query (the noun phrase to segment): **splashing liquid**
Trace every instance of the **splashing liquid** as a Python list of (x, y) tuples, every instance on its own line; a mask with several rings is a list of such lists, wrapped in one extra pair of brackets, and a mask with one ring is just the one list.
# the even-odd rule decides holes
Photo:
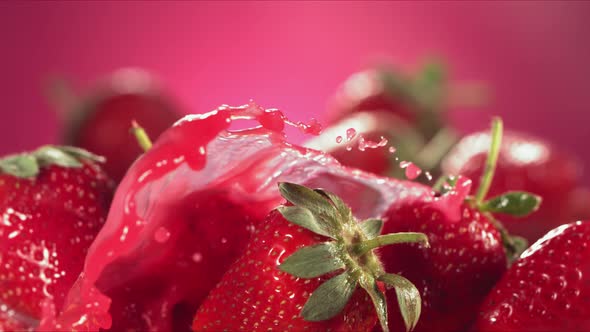
[(356, 137), (357, 133), (355, 129), (353, 128), (348, 128), (346, 131), (346, 136), (347, 142), (349, 142), (353, 140)]
[(360, 151), (364, 151), (367, 149), (375, 149), (377, 148), (386, 146), (388, 142), (388, 140), (382, 136), (381, 135), (380, 140), (379, 142), (367, 141), (362, 134), (359, 137), (358, 148)]
[(400, 163), (400, 167), (405, 170), (405, 175), (409, 180), (413, 180), (417, 178), (422, 172), (422, 170), (417, 166), (413, 163), (408, 161), (403, 161), (401, 162)]
[[(430, 194), (430, 188), (417, 184), (379, 177), (343, 167), (331, 157), (315, 150), (299, 147), (285, 141), (284, 124), (290, 124), (278, 110), (266, 110), (252, 103), (241, 107), (223, 106), (210, 113), (185, 116), (160, 136), (151, 149), (136, 161), (119, 186), (106, 223), (89, 250), (84, 269), (68, 296), (65, 311), (55, 316), (44, 317), (40, 330), (61, 330), (96, 331), (102, 329), (124, 330), (129, 328), (139, 330), (182, 331), (189, 327), (194, 312), (228, 267), (243, 251), (250, 235), (269, 211), (282, 202), (277, 187), (278, 181), (289, 181), (313, 187), (322, 187), (339, 195), (349, 204), (357, 217), (362, 219), (379, 215), (403, 193), (411, 192), (416, 195)], [(228, 130), (231, 123), (240, 119), (255, 120), (261, 125), (237, 131)], [(170, 231), (165, 242), (157, 241), (153, 236), (162, 229)], [(317, 132), (314, 124), (301, 130)], [(118, 240), (126, 227), (125, 241)], [(204, 154), (199, 153), (197, 147), (205, 147)]]

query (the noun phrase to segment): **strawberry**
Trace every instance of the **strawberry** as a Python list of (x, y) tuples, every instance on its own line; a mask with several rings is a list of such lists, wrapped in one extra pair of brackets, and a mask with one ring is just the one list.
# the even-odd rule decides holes
[[(85, 98), (69, 97), (63, 99), (74, 99), (64, 103), (66, 120), (64, 131), (64, 140), (66, 144), (80, 147), (106, 157), (107, 161), (104, 167), (108, 174), (118, 182), (122, 179), (128, 168), (142, 152), (135, 142), (131, 138), (129, 131), (132, 121), (136, 121), (142, 124), (150, 137), (156, 138), (179, 118), (179, 111), (176, 105), (158, 88), (153, 79), (148, 73), (134, 69), (116, 71), (102, 86), (97, 87)], [(72, 92), (62, 92), (63, 96)]]
[(354, 74), (340, 86), (332, 99), (328, 114), (328, 123), (334, 123), (346, 117), (352, 113), (361, 112), (385, 111), (396, 115), (409, 122), (431, 122), (432, 128), (439, 127), (435, 122), (439, 120), (439, 117), (431, 117), (428, 121), (425, 113), (430, 113), (444, 106), (445, 88), (444, 70), (441, 65), (432, 62), (424, 64), (420, 71), (414, 74), (405, 74), (396, 69), (383, 66), (369, 69)]
[[(430, 62), (418, 73), (411, 76), (398, 73), (394, 70), (382, 68), (369, 70), (355, 74), (345, 82), (335, 95), (333, 104), (328, 115), (328, 122), (330, 126), (325, 129), (321, 136), (308, 142), (306, 146), (329, 153), (344, 165), (383, 175), (405, 178), (397, 160), (413, 159), (418, 166), (438, 175), (438, 165), (442, 157), (454, 143), (456, 139), (454, 131), (444, 126), (443, 109), (447, 106), (445, 102), (446, 93), (443, 70), (439, 65)], [(395, 147), (395, 157), (385, 146), (388, 142)], [(356, 139), (347, 134), (351, 130), (356, 130)], [(368, 146), (367, 141), (381, 144)]]
[[(501, 121), (496, 119), (493, 126), (493, 145), (487, 161), (488, 169), (475, 196), (468, 196), (471, 191), (471, 180), (461, 177), (454, 180), (452, 187), (446, 187), (442, 193), (434, 193), (430, 196), (410, 197), (393, 203), (383, 217), (384, 225), (384, 232), (423, 232), (430, 240), (431, 248), (427, 250), (407, 244), (394, 249), (387, 247), (381, 249), (380, 253), (386, 269), (402, 274), (418, 287), (423, 299), (423, 315), (415, 331), (461, 331), (466, 329), (476, 317), (477, 307), (507, 268), (508, 260), (525, 248), (521, 239), (509, 235), (491, 213), (509, 213), (515, 215), (521, 215), (529, 213), (537, 208), (540, 198), (524, 192), (510, 192), (486, 201), (481, 200), (485, 195), (493, 174), (494, 165), (502, 130)], [(390, 325), (399, 327), (399, 314), (390, 316)], [(389, 297), (390, 307), (395, 303), (394, 297)]]
[(32, 152), (8, 156), (0, 160), (0, 330), (30, 329), (38, 324), (44, 310), (60, 310), (67, 292), (82, 269), (85, 252), (105, 221), (114, 185), (97, 163), (102, 159), (83, 150), (71, 147), (44, 146)]
[[(119, 185), (106, 223), (89, 250), (84, 271), (68, 295), (66, 310), (53, 319), (47, 319), (42, 328), (46, 330), (127, 330), (190, 331), (193, 316), (201, 302), (219, 281), (229, 266), (243, 253), (253, 231), (259, 228), (269, 212), (283, 201), (275, 184), (283, 181), (296, 182), (312, 187), (323, 187), (345, 198), (358, 218), (364, 219), (380, 215), (386, 209), (386, 204), (405, 194), (420, 195), (431, 189), (418, 184), (398, 181), (344, 168), (328, 155), (288, 143), (279, 122), (284, 118), (279, 110), (266, 110), (254, 104), (239, 107), (224, 106), (205, 114), (187, 115), (159, 137), (150, 149), (135, 162)], [(230, 127), (243, 119), (258, 121), (261, 125), (236, 131)]]
[(387, 313), (386, 300), (381, 289), (382, 282), (392, 286), (400, 299), (400, 307), (407, 330), (412, 330), (420, 315), (420, 297), (415, 287), (401, 276), (385, 273), (379, 259), (371, 250), (384, 245), (405, 242), (428, 244), (427, 240), (421, 233), (406, 233), (379, 235), (382, 225), (381, 219), (369, 219), (360, 223), (355, 220), (350, 209), (339, 197), (321, 190), (314, 191), (306, 187), (290, 183), (280, 183), (279, 187), (283, 197), (293, 205), (280, 207), (271, 213), (264, 224), (256, 233), (243, 254), (230, 268), (199, 309), (193, 323), (193, 331), (265, 331), (269, 330), (292, 331), (369, 331), (379, 319), (383, 328), (387, 331)]
[(588, 276), (590, 272), (590, 221), (579, 221), (557, 227), (527, 249), (496, 285), (481, 307), (475, 330), (483, 332), (534, 331), (590, 331), (590, 282)]
[[(539, 210), (523, 219), (516, 219), (509, 217), (502, 218), (504, 223), (510, 232), (523, 236), (531, 243), (563, 221), (573, 221), (579, 218), (590, 217), (590, 213), (587, 203), (579, 204), (583, 197), (577, 198), (585, 191), (577, 189), (580, 180), (579, 176), (581, 167), (578, 161), (570, 155), (541, 139), (532, 136), (514, 132), (508, 132), (503, 139), (496, 168), (494, 182), (489, 191), (489, 195), (497, 195), (509, 190), (523, 190), (543, 197), (544, 203)], [(473, 179), (475, 185), (479, 185), (479, 180), (485, 165), (485, 157), (491, 139), (489, 133), (479, 132), (464, 137), (453, 149), (443, 162), (443, 173), (448, 174), (460, 174)]]

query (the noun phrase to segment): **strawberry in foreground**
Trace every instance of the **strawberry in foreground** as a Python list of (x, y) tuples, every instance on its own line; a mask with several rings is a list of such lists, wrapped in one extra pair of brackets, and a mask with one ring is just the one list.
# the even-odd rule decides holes
[[(540, 198), (524, 192), (509, 192), (486, 201), (483, 200), (492, 178), (503, 126), (499, 119), (495, 119), (492, 128), (494, 138), (486, 164), (488, 171), (484, 176), (482, 183), (474, 196), (469, 196), (471, 189), (471, 180), (461, 177), (454, 179), (452, 185), (442, 188), (443, 192), (429, 197), (412, 197), (394, 202), (383, 217), (385, 233), (405, 232), (423, 232), (429, 239), (431, 248), (427, 250), (408, 244), (394, 248), (388, 247), (379, 250), (386, 270), (404, 275), (419, 289), (423, 302), (422, 318), (416, 327), (416, 331), (464, 331), (475, 320), (478, 306), (506, 270), (509, 259), (516, 257), (526, 247), (522, 240), (507, 233), (491, 213), (506, 213), (514, 215), (525, 215), (535, 210), (539, 206)], [(391, 314), (390, 321), (392, 328), (399, 326), (399, 315)], [(390, 306), (395, 307), (393, 297), (388, 297)]]
[[(424, 185), (384, 178), (342, 167), (330, 156), (286, 142), (282, 122), (273, 121), (285, 118), (279, 110), (262, 108), (252, 103), (239, 107), (224, 106), (205, 114), (187, 115), (159, 137), (150, 149), (135, 162), (119, 185), (106, 223), (90, 248), (83, 273), (69, 293), (66, 310), (56, 317), (47, 317), (41, 330), (84, 331), (113, 330), (190, 331), (194, 315), (201, 302), (219, 281), (229, 266), (243, 253), (252, 232), (258, 228), (270, 211), (283, 202), (275, 183), (293, 182), (316, 188), (320, 187), (335, 193), (347, 202), (358, 219), (365, 219), (381, 215), (389, 203), (403, 196), (425, 195), (432, 190)], [(244, 119), (255, 121), (261, 125), (237, 131), (231, 130), (231, 125)]]
[[(489, 195), (498, 195), (508, 190), (523, 190), (543, 197), (544, 202), (539, 210), (522, 219), (515, 219), (508, 216), (502, 219), (509, 231), (524, 237), (531, 243), (553, 228), (564, 222), (569, 222), (582, 218), (590, 218), (590, 207), (587, 203), (581, 204), (577, 202), (588, 201), (590, 196), (586, 190), (577, 189), (580, 180), (579, 175), (581, 167), (575, 158), (558, 148), (539, 138), (515, 132), (509, 132), (504, 136), (500, 151), (494, 181), (489, 191)], [(478, 132), (465, 137), (456, 145), (443, 162), (443, 173), (448, 174), (459, 174), (473, 179), (476, 187), (485, 166), (485, 160), (491, 138), (489, 132)]]
[(293, 205), (283, 206), (272, 212), (254, 236), (243, 255), (232, 265), (198, 310), (193, 323), (193, 331), (264, 331), (268, 330), (295, 331), (309, 330), (318, 331), (369, 331), (379, 318), (383, 331), (388, 331), (386, 299), (381, 289), (382, 283), (395, 289), (407, 330), (412, 330), (419, 319), (421, 307), (419, 294), (415, 286), (402, 276), (386, 273), (373, 249), (390, 244), (412, 242), (427, 246), (427, 239), (422, 233), (404, 233), (380, 235), (382, 220), (370, 219), (360, 222), (354, 218), (350, 209), (339, 197), (327, 192), (289, 183), (280, 183), (279, 187), (283, 197)]
[(132, 138), (129, 132), (132, 121), (139, 121), (151, 138), (156, 138), (179, 118), (180, 114), (178, 108), (161, 90), (155, 83), (153, 78), (146, 72), (136, 69), (124, 69), (116, 72), (105, 82), (100, 86), (96, 88), (88, 95), (82, 98), (74, 96), (62, 82), (56, 91), (54, 98), (61, 108), (65, 118), (64, 139), (65, 144), (81, 147), (106, 158), (105, 170), (115, 181), (119, 182), (129, 167), (142, 152)]
[(45, 310), (60, 310), (67, 292), (82, 270), (85, 253), (105, 221), (113, 190), (113, 183), (102, 170), (99, 165), (102, 159), (83, 150), (71, 147), (45, 146), (32, 152), (8, 156), (0, 160), (0, 330), (24, 330), (36, 327)]
[(590, 221), (578, 221), (573, 223), (562, 225), (551, 231), (525, 251), (494, 288), (480, 309), (481, 313), (475, 327), (475, 331), (488, 332), (531, 331), (590, 331)]

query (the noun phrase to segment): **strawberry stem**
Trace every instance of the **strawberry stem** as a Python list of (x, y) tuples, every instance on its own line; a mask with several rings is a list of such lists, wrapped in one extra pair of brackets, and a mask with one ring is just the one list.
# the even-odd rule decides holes
[(139, 145), (142, 149), (145, 152), (149, 150), (152, 146), (152, 142), (151, 140), (143, 128), (134, 120), (132, 122), (132, 126), (131, 130), (137, 141)]
[(410, 232), (402, 232), (398, 233), (395, 233), (383, 235), (367, 240), (358, 243), (352, 247), (352, 252), (358, 255), (363, 255), (372, 250), (376, 248), (388, 245), (400, 243), (420, 243), (428, 247), (429, 246), (428, 239), (426, 235), (422, 233)]
[(503, 128), (502, 120), (498, 117), (494, 117), (492, 120), (491, 137), (491, 146), (486, 161), (484, 170), (481, 178), (479, 187), (475, 196), (475, 204), (480, 205), (483, 201), (489, 190), (495, 171), (495, 169), (499, 155), (502, 138)]

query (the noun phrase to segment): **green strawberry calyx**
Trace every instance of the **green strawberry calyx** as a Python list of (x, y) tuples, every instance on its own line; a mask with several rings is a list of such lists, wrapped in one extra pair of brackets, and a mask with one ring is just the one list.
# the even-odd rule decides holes
[[(542, 200), (540, 196), (524, 191), (509, 191), (500, 195), (487, 199), (486, 198), (494, 176), (496, 166), (500, 151), (503, 131), (503, 125), (502, 120), (498, 117), (492, 118), (491, 135), (491, 145), (487, 157), (481, 178), (479, 187), (474, 196), (469, 196), (465, 199), (471, 206), (484, 214), (494, 225), (501, 235), (508, 260), (511, 264), (528, 246), (527, 240), (519, 236), (510, 234), (500, 221), (495, 218), (492, 214), (506, 214), (515, 217), (524, 217), (538, 210)], [(456, 177), (452, 176), (441, 177), (434, 186), (435, 190), (443, 192), (455, 186)]]
[(384, 284), (395, 289), (403, 319), (407, 330), (412, 331), (418, 322), (421, 310), (421, 299), (417, 288), (407, 279), (399, 275), (386, 273), (374, 249), (387, 245), (399, 243), (418, 243), (428, 248), (428, 240), (425, 234), (411, 232), (380, 235), (384, 223), (379, 219), (369, 219), (360, 222), (356, 220), (350, 209), (338, 196), (320, 189), (313, 190), (304, 186), (291, 183), (278, 183), (281, 194), (293, 206), (282, 206), (277, 209), (286, 220), (319, 235), (326, 237), (328, 241), (301, 248), (283, 261), (278, 268), (282, 271), (296, 277), (305, 279), (314, 278), (330, 273), (339, 273), (322, 284), (313, 292), (304, 306), (300, 314), (306, 321), (323, 321), (338, 315), (343, 309), (358, 286), (362, 287), (369, 295), (374, 305), (383, 331), (389, 332), (385, 294), (379, 286)]
[(83, 160), (87, 160), (91, 162), (100, 163), (105, 163), (105, 158), (91, 153), (83, 149), (71, 146), (63, 146), (45, 145), (31, 152), (9, 155), (0, 160), (0, 174), (6, 174), (20, 178), (33, 178), (37, 176), (42, 168), (47, 166), (54, 165), (66, 168), (79, 168), (83, 166)]

